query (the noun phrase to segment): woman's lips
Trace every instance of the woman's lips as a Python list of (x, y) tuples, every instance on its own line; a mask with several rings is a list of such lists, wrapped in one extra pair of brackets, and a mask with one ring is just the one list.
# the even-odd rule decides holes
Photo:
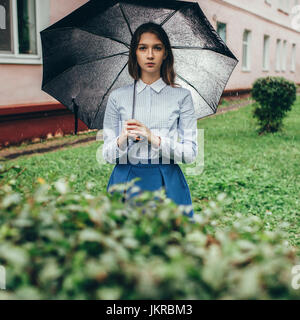
[(148, 63), (145, 65), (150, 66), (154, 66), (154, 63)]

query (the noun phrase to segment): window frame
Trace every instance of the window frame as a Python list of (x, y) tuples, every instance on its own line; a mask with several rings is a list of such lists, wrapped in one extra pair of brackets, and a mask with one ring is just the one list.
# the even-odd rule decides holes
[(277, 38), (276, 41), (276, 53), (275, 70), (277, 72), (281, 72), (282, 55), (282, 39)]
[(296, 71), (296, 52), (297, 48), (296, 43), (292, 43), (291, 50), (291, 57), (290, 72), (295, 73)]
[[(242, 71), (248, 72), (251, 71), (251, 56), (250, 58), (251, 52), (251, 30), (247, 29), (244, 29), (242, 43)], [(244, 64), (244, 48), (245, 44), (247, 46), (247, 50), (246, 57), (247, 58), (246, 63), (246, 67)], [(246, 31), (247, 33), (247, 40), (245, 43), (244, 39), (244, 35)]]
[(287, 40), (283, 40), (282, 43), (282, 49), (281, 54), (282, 52), (281, 59), (281, 71), (284, 72), (286, 71), (287, 61)]
[[(39, 14), (42, 8), (41, 1), (35, 0), (35, 10), (36, 32), (37, 54), (23, 54), (16, 51), (19, 51), (18, 34), (18, 23), (17, 4), (17, 0), (10, 0), (12, 12), (10, 13), (11, 17), (12, 33), (11, 31), (13, 53), (0, 53), (0, 64), (42, 64), (42, 52), (40, 36), (40, 32), (42, 25), (43, 25)], [(46, 2), (48, 0), (42, 0)]]
[(270, 71), (270, 36), (266, 34), (264, 34), (263, 39), (263, 65), (262, 67), (263, 71)]
[[(227, 23), (225, 23), (221, 21), (217, 21), (216, 24), (216, 30), (220, 37), (224, 42), (226, 45), (227, 41)], [(225, 26), (225, 40), (222, 38), (218, 31), (218, 26), (221, 25)]]

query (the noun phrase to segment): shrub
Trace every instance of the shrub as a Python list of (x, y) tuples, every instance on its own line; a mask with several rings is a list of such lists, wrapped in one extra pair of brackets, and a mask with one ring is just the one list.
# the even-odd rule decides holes
[[(0, 187), (0, 264), (6, 268), (6, 290), (0, 290), (0, 299), (296, 299), (300, 298), (300, 290), (296, 290), (291, 287), (291, 270), (297, 259), (294, 248), (288, 245), (288, 236), (282, 231), (271, 232), (266, 229), (264, 221), (256, 216), (245, 217), (238, 213), (228, 218), (222, 210), (228, 200), (225, 193), (221, 193), (215, 201), (208, 202), (201, 212), (195, 212), (194, 220), (182, 214), (182, 207), (176, 205), (165, 197), (164, 190), (155, 192), (145, 192), (129, 202), (122, 203), (120, 193), (93, 195), (89, 194), (92, 186), (89, 182), (81, 195), (74, 192), (71, 181), (61, 179), (50, 185), (41, 180), (33, 195), (20, 196), (15, 187), (15, 179)], [(216, 221), (221, 216), (224, 223), (229, 218), (233, 225), (221, 229)], [(117, 190), (128, 189), (132, 183), (125, 185), (114, 186)], [(154, 196), (159, 197), (157, 202), (152, 201)]]
[(255, 106), (253, 110), (253, 117), (257, 118), (260, 126), (259, 131), (260, 134), (264, 132), (277, 132), (282, 126), (282, 121), (288, 111), (290, 111), (293, 104), (296, 99), (296, 86), (293, 81), (289, 81), (282, 77), (275, 77), (267, 76), (269, 77), (259, 78), (254, 82), (251, 92), (253, 99), (256, 100)]

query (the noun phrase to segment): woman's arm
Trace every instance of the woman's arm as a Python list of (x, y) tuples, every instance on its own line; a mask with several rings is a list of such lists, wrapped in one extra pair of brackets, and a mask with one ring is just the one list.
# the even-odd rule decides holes
[(111, 92), (108, 98), (104, 117), (103, 126), (103, 138), (104, 142), (103, 149), (102, 153), (104, 158), (108, 163), (116, 164), (118, 159), (127, 154), (128, 149), (127, 140), (126, 142), (126, 146), (122, 145), (120, 149), (118, 143), (118, 138), (122, 136), (119, 133), (119, 125), (122, 123), (119, 123), (119, 113), (116, 105), (116, 101), (114, 97), (113, 92)]
[(179, 142), (173, 138), (162, 136), (160, 136), (161, 140), (159, 148), (159, 153), (165, 157), (174, 160), (176, 164), (177, 162), (190, 163), (194, 162), (196, 158), (198, 153), (197, 132), (197, 119), (195, 116), (195, 112), (191, 92), (189, 91), (182, 101), (180, 107), (180, 111), (178, 127)]

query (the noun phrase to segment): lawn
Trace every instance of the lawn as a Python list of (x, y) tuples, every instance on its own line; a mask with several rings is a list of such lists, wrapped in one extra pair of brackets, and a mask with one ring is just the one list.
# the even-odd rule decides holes
[[(185, 175), (190, 188), (195, 211), (201, 212), (201, 203), (215, 198), (220, 192), (225, 192), (231, 200), (226, 207), (226, 215), (229, 219), (219, 221), (219, 225), (231, 223), (230, 217), (239, 212), (244, 215), (257, 215), (264, 219), (267, 228), (271, 230), (279, 228), (287, 230), (289, 234), (289, 242), (299, 248), (300, 244), (299, 236), (300, 232), (300, 178), (300, 97), (298, 96), (292, 110), (284, 120), (284, 126), (282, 132), (258, 136), (256, 122), (251, 116), (252, 105), (236, 110), (198, 121), (198, 128), (204, 129), (204, 170), (199, 176)], [(76, 147), (67, 147), (61, 151), (23, 157), (9, 161), (10, 165), (16, 164), (25, 169), (18, 177), (16, 183), (21, 192), (32, 192), (34, 186), (38, 184), (38, 178), (42, 178), (48, 182), (54, 181), (62, 177), (72, 177), (74, 186), (79, 193), (88, 181), (95, 183), (92, 193), (97, 194), (106, 191), (106, 186), (111, 172), (114, 166), (109, 164), (99, 165), (96, 158), (96, 152), (103, 142), (95, 141), (95, 143)], [(15, 175), (11, 170), (3, 178), (7, 180)], [(193, 167), (193, 163), (189, 165), (180, 164), (184, 174), (187, 167)]]

